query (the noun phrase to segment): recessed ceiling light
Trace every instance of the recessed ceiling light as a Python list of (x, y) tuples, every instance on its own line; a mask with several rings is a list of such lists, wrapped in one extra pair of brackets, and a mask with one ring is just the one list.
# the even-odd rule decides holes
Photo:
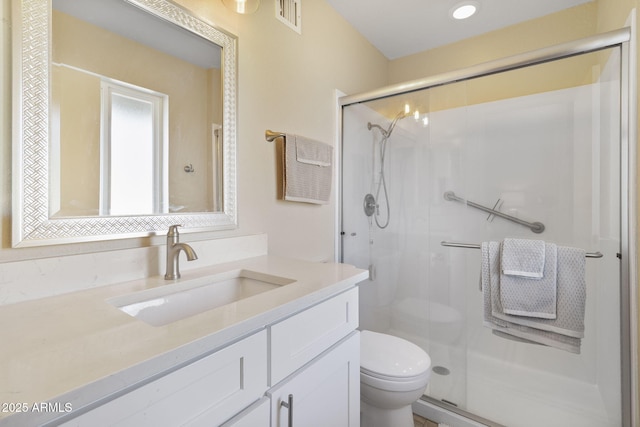
[(451, 10), (451, 15), (454, 19), (461, 20), (466, 19), (470, 17), (476, 13), (478, 9), (478, 3), (474, 2), (465, 2), (455, 5)]

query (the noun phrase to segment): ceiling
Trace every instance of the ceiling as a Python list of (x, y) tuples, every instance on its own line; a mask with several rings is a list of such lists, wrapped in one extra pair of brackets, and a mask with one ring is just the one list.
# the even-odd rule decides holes
[(458, 21), (450, 17), (450, 9), (463, 2), (463, 0), (325, 0), (355, 28), (389, 59), (394, 59), (431, 49), (440, 46), (569, 8), (593, 0), (473, 0), (479, 7), (478, 13), (466, 20)]

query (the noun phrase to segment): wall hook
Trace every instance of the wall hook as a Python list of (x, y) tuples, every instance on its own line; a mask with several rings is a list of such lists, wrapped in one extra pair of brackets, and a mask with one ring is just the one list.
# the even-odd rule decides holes
[(191, 173), (195, 172), (195, 170), (192, 165), (193, 164), (189, 164), (189, 165), (184, 166), (184, 171), (187, 173)]

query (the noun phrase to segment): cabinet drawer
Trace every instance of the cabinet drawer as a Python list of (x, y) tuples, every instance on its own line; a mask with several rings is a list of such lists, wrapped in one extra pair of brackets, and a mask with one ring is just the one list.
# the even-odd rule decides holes
[(358, 325), (358, 287), (347, 291), (271, 326), (271, 385), (276, 384), (289, 375), (356, 329)]
[(262, 331), (136, 389), (65, 423), (64, 426), (137, 426), (184, 425), (187, 421), (204, 413), (215, 414), (208, 417), (209, 425), (220, 424), (230, 418), (261, 397), (267, 389), (267, 331)]
[(267, 397), (263, 397), (262, 399), (255, 403), (227, 422), (219, 427), (270, 427), (271, 423), (271, 418), (270, 416), (271, 412), (270, 399)]

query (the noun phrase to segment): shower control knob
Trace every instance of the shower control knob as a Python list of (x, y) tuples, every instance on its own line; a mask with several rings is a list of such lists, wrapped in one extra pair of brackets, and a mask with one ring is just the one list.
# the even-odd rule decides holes
[(366, 215), (366, 216), (370, 217), (371, 216), (375, 213), (377, 206), (375, 201), (375, 197), (371, 194), (367, 194), (364, 199), (364, 211)]

